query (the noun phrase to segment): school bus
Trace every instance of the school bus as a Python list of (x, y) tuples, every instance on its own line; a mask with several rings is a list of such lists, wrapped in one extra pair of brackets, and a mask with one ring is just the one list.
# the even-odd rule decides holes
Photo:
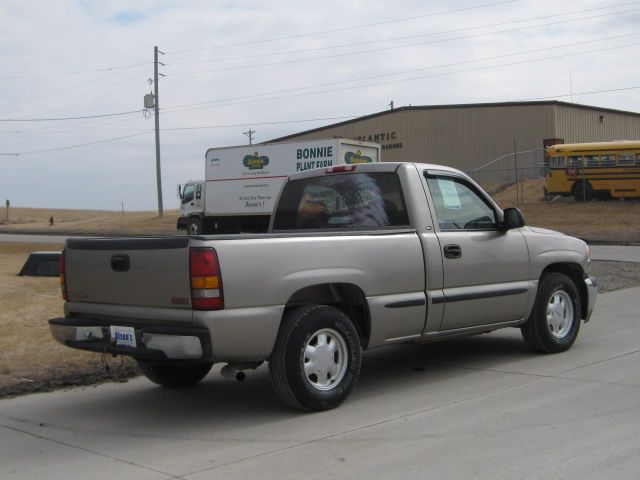
[(545, 195), (573, 196), (576, 201), (604, 200), (614, 198), (621, 198), (640, 197), (640, 141), (616, 141), (614, 142), (601, 142), (552, 145), (546, 149), (547, 167)]

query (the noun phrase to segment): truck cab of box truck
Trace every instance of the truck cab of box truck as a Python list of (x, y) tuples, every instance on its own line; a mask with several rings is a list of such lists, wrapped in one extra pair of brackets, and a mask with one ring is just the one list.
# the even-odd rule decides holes
[(178, 185), (178, 196), (180, 200), (180, 216), (178, 220), (177, 228), (186, 230), (190, 235), (197, 235), (202, 233), (202, 221), (201, 217), (204, 210), (205, 202), (205, 181), (190, 181), (182, 185)]

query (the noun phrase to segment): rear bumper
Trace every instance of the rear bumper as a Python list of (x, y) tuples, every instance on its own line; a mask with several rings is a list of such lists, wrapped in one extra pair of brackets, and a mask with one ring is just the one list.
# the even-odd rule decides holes
[(587, 310), (584, 318), (585, 322), (589, 320), (593, 312), (596, 301), (597, 295), (597, 287), (598, 285), (596, 277), (589, 277), (585, 278), (585, 284), (587, 288), (588, 299), (588, 303)]
[[(188, 360), (210, 360), (212, 356), (210, 337), (207, 328), (164, 323), (160, 325), (142, 324), (125, 319), (115, 319), (108, 321), (85, 317), (65, 317), (48, 320), (54, 338), (59, 342), (69, 347), (103, 353), (131, 356), (137, 359), (159, 361)], [(133, 327), (135, 332), (136, 347), (117, 345), (115, 340), (111, 338), (110, 326)]]

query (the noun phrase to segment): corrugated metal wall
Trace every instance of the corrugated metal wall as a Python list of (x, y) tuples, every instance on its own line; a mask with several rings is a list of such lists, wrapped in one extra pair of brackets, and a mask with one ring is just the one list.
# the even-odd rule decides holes
[(558, 129), (557, 127), (558, 138), (563, 138), (566, 143), (572, 143), (621, 140), (640, 140), (640, 115), (635, 115), (590, 108), (578, 107), (560, 104), (556, 106)]
[[(377, 142), (383, 145), (383, 161), (415, 161), (448, 165), (466, 171), (470, 171), (491, 161), (514, 152), (514, 147), (519, 152), (543, 148), (543, 139), (562, 138), (567, 142), (609, 140), (624, 138), (640, 139), (640, 115), (610, 112), (601, 109), (574, 107), (556, 102), (522, 103), (509, 104), (490, 104), (432, 107), (411, 107), (401, 108), (370, 117), (366, 117), (335, 126), (287, 137), (287, 140), (328, 138), (337, 136)], [(600, 115), (604, 115), (604, 121), (600, 123)]]

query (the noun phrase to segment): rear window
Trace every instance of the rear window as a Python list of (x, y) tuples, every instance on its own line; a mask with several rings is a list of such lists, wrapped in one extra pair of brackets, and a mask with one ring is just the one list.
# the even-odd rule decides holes
[(398, 176), (392, 172), (362, 173), (341, 174), (310, 178), (288, 182), (281, 195), (274, 222), (274, 230), (325, 229), (354, 229), (408, 226), (409, 222)]

